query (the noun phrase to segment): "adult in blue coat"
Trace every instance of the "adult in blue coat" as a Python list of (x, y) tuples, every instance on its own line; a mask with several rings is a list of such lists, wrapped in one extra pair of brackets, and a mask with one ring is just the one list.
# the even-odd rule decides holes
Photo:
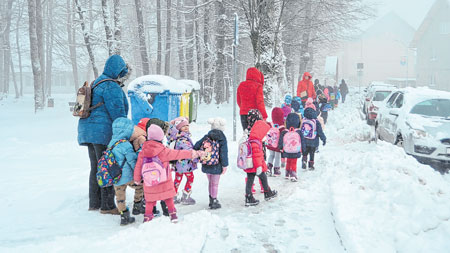
[(114, 202), (114, 188), (110, 187), (100, 188), (96, 180), (97, 164), (102, 154), (106, 149), (109, 142), (112, 136), (112, 122), (119, 117), (127, 117), (128, 111), (128, 102), (126, 96), (118, 82), (110, 81), (103, 82), (96, 86), (95, 85), (102, 80), (107, 79), (112, 79), (117, 80), (125, 77), (128, 73), (128, 67), (120, 55), (113, 55), (106, 61), (103, 74), (94, 81), (93, 86), (95, 86), (92, 92), (92, 105), (103, 104), (93, 110), (88, 118), (80, 119), (78, 126), (78, 142), (80, 145), (87, 146), (90, 160), (91, 168), (89, 180), (89, 210), (96, 210), (100, 209), (102, 213), (119, 214)]

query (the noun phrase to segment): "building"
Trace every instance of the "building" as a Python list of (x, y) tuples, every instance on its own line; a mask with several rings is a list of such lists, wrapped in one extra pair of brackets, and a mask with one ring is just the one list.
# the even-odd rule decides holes
[(436, 0), (417, 31), (410, 45), (411, 48), (416, 48), (417, 54), (416, 72), (417, 86), (428, 86), (431, 88), (450, 91), (450, 0)]

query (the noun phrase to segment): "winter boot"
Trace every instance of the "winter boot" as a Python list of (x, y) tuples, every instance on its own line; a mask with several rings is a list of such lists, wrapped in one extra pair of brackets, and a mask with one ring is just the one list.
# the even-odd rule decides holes
[(272, 169), (273, 171), (273, 164), (269, 163), (268, 162), (267, 167), (268, 167), (267, 176), (271, 176), (270, 177), (274, 175)]
[(183, 190), (183, 194), (181, 200), (181, 204), (186, 205), (193, 205), (197, 202), (195, 200), (190, 197), (190, 196), (192, 192), (189, 192), (189, 193)]
[(120, 225), (122, 226), (130, 224), (135, 222), (135, 218), (134, 217), (130, 217), (130, 213), (128, 209), (128, 208), (123, 212), (121, 212), (121, 220)]
[(145, 223), (151, 221), (153, 219), (153, 215), (144, 215), (144, 219), (143, 222)]
[(297, 175), (296, 171), (291, 171), (291, 175), (290, 180), (293, 182), (297, 182), (298, 178), (297, 180)]
[(285, 174), (285, 179), (289, 180), (290, 178), (291, 173), (289, 169), (288, 171), (287, 168)]
[(221, 205), (217, 199), (218, 198), (212, 198), (210, 195), (209, 198), (210, 202), (209, 207), (211, 209), (217, 209), (221, 208)]
[(245, 200), (245, 206), (255, 206), (259, 204), (259, 200), (256, 200), (252, 194), (248, 194), (250, 195), (246, 195)]
[(177, 223), (178, 222), (178, 218), (176, 214), (176, 212), (172, 213), (170, 215), (170, 221), (173, 223)]
[(152, 212), (154, 216), (154, 217), (158, 217), (162, 215), (161, 214), (160, 211), (155, 207), (157, 206), (154, 206)]
[(145, 202), (142, 200), (138, 202), (134, 202), (132, 213), (134, 215), (146, 214), (145, 213)]
[(274, 167), (274, 176), (277, 177), (281, 176), (281, 172), (280, 167)]
[(270, 190), (266, 192), (265, 191), (264, 196), (266, 201), (270, 200), (271, 199), (276, 197), (277, 195), (277, 191), (275, 190), (268, 189)]
[(305, 169), (306, 170), (307, 161), (307, 157), (304, 156), (302, 160), (302, 169)]
[(164, 201), (160, 201), (160, 204), (163, 211), (163, 215), (168, 217), (169, 216), (169, 212), (166, 204)]
[(315, 169), (314, 166), (314, 161), (309, 161), (309, 165), (308, 166), (310, 171), (311, 169), (311, 171)]
[(178, 197), (178, 192), (177, 195), (174, 196), (174, 204), (180, 204), (181, 203), (181, 199), (179, 198)]
[(106, 210), (100, 210), (100, 213), (103, 214), (109, 214), (116, 215), (120, 215), (120, 213), (118, 209), (116, 208), (112, 208), (114, 209)]

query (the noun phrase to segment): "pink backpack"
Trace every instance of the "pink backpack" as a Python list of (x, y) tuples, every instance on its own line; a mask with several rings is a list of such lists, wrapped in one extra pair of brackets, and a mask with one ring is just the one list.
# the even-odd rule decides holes
[(278, 149), (279, 137), (280, 132), (278, 127), (279, 126), (275, 124), (268, 132), (267, 137), (267, 147), (275, 149)]
[(168, 174), (167, 170), (163, 165), (159, 158), (156, 156), (151, 158), (147, 158), (147, 157), (143, 159), (142, 172), (142, 176), (144, 181), (144, 185), (149, 187), (154, 186), (155, 186), (168, 180)]
[(237, 164), (238, 168), (245, 170), (251, 168), (253, 168), (253, 156), (252, 152), (251, 143), (254, 142), (260, 145), (262, 144), (259, 141), (255, 140), (248, 140), (248, 136), (244, 136), (240, 141), (239, 146), (237, 161)]
[(292, 153), (292, 154), (301, 152), (301, 138), (298, 132), (292, 127), (291, 127), (288, 132), (284, 135), (283, 140), (283, 151), (286, 153)]

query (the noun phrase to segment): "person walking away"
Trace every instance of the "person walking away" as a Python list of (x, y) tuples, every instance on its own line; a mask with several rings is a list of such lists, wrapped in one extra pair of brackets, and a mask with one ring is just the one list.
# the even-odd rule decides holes
[(303, 107), (306, 102), (306, 99), (309, 97), (316, 99), (316, 95), (315, 91), (314, 86), (311, 80), (312, 79), (312, 75), (308, 72), (305, 72), (303, 75), (302, 80), (298, 83), (297, 90), (297, 96), (300, 97), (303, 104)]
[[(278, 107), (274, 107), (271, 114), (272, 121), (272, 125), (267, 135), (267, 148), (269, 151), (269, 156), (267, 164), (268, 168), (268, 174), (277, 177), (281, 175), (281, 152), (278, 148), (278, 143), (280, 134), (284, 129), (284, 123), (283, 110)], [(295, 103), (299, 102), (293, 101), (291, 102)]]
[[(244, 132), (244, 135), (246, 135), (246, 139), (248, 139), (248, 136), (255, 123), (260, 120), (263, 120), (263, 117), (259, 111), (260, 110), (255, 109), (251, 109), (248, 113), (247, 118), (247, 128)], [(266, 147), (265, 143), (262, 143), (264, 158), (265, 161), (266, 159)], [(262, 194), (264, 191), (263, 184), (262, 186), (261, 180), (259, 180), (261, 192)], [(254, 185), (253, 183), (252, 189), (252, 193), (256, 193), (256, 190), (254, 189)], [(247, 176), (245, 179), (245, 182), (247, 182)]]
[(279, 141), (279, 149), (282, 150), (282, 157), (287, 158), (285, 178), (294, 182), (298, 181), (297, 174), (297, 159), (301, 157), (304, 146), (304, 141), (299, 128), (300, 126), (300, 116), (296, 113), (290, 113), (286, 120), (286, 129), (281, 133)]
[(201, 139), (194, 145), (194, 150), (200, 150), (204, 141), (208, 139), (213, 142), (217, 142), (218, 146), (219, 160), (217, 164), (212, 164), (210, 165), (202, 163), (202, 171), (206, 174), (208, 179), (209, 201), (209, 209), (217, 209), (221, 208), (221, 204), (219, 202), (217, 198), (218, 194), (219, 183), (221, 175), (225, 174), (227, 170), (228, 165), (228, 153), (227, 140), (225, 134), (224, 134), (226, 122), (224, 118), (211, 118), (207, 120), (211, 126), (211, 130)]
[(247, 123), (248, 122), (247, 117), (248, 112), (252, 109), (257, 109), (261, 114), (264, 120), (266, 120), (268, 116), (265, 108), (264, 99), (263, 89), (264, 81), (264, 77), (262, 73), (255, 67), (250, 67), (247, 71), (246, 81), (240, 83), (237, 92), (237, 103), (240, 109), (241, 122), (243, 130), (247, 129), (248, 126)]
[(348, 87), (344, 79), (342, 79), (339, 88), (342, 98), (342, 103), (346, 103), (345, 102), (346, 97), (349, 92), (349, 91)]
[(89, 158), (91, 167), (89, 179), (89, 211), (99, 210), (103, 214), (114, 214), (118, 216), (119, 212), (114, 202), (114, 198), (115, 194), (113, 186), (102, 188), (99, 187), (96, 177), (98, 162), (111, 139), (112, 135), (112, 125), (113, 121), (120, 117), (127, 117), (128, 111), (128, 100), (122, 88), (124, 82), (129, 74), (127, 65), (120, 55), (112, 55), (106, 61), (103, 73), (92, 83), (92, 100), (91, 104), (97, 108), (92, 109), (89, 117), (79, 119), (78, 126), (78, 141), (79, 145), (88, 147)]
[[(306, 105), (304, 118), (301, 129), (302, 136), (304, 140), (305, 146), (303, 150), (302, 167), (304, 169), (306, 169), (307, 162), (309, 170), (314, 170), (314, 155), (316, 151), (319, 146), (319, 138), (322, 140), (324, 147), (326, 143), (326, 137), (323, 131), (322, 125), (317, 119), (317, 114), (316, 109), (312, 101), (308, 101)], [(308, 164), (308, 154), (310, 159)]]

